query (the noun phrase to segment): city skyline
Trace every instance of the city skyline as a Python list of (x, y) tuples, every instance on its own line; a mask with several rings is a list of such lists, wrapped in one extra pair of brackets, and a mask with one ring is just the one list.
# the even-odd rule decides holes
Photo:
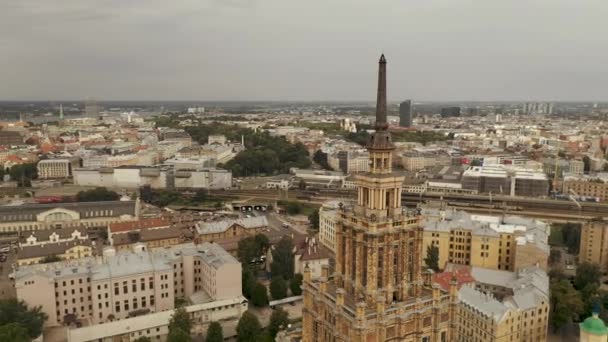
[[(383, 51), (394, 63), (390, 71), (388, 100), (395, 103), (411, 97), (414, 101), (571, 101), (600, 102), (605, 99), (602, 89), (608, 70), (603, 62), (608, 52), (600, 47), (608, 45), (600, 26), (608, 5), (597, 1), (573, 4), (563, 1), (533, 1), (524, 7), (514, 3), (493, 4), (459, 1), (413, 1), (408, 3), (348, 1), (289, 3), (274, 1), (188, 1), (175, 5), (158, 1), (117, 5), (113, 1), (89, 3), (62, 2), (50, 4), (37, 0), (0, 5), (6, 17), (0, 25), (0, 45), (6, 53), (0, 56), (0, 65), (9, 81), (0, 85), (3, 100), (48, 100), (97, 98), (101, 100), (128, 100), (287, 101), (373, 101), (373, 78), (369, 61)], [(23, 22), (34, 22), (24, 31)]]

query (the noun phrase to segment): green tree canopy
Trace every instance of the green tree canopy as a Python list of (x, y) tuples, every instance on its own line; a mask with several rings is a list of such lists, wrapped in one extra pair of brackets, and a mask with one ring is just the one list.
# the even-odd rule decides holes
[(426, 256), (424, 260), (427, 268), (431, 269), (436, 272), (440, 271), (439, 270), (439, 250), (437, 246), (433, 245), (429, 245), (426, 252)]
[(181, 329), (177, 328), (178, 329), (169, 330), (169, 332), (167, 336), (167, 342), (191, 342), (192, 340), (190, 334), (186, 332)]
[(275, 338), (278, 332), (287, 328), (289, 321), (288, 313), (281, 308), (276, 308), (278, 309), (274, 309), (271, 315), (268, 327), (268, 331), (272, 338)]
[(8, 299), (0, 300), (0, 325), (4, 325), (12, 323), (18, 324), (26, 330), (29, 337), (34, 338), (38, 337), (42, 332), (42, 327), (44, 322), (47, 318), (47, 315), (42, 311), (40, 307), (28, 308), (28, 305), (23, 301), (19, 301), (13, 298), (14, 299)]
[(259, 307), (263, 307), (267, 305), (268, 305), (268, 293), (266, 287), (262, 284), (258, 282), (256, 282), (251, 295), (251, 301), (254, 306)]
[(18, 182), (18, 186), (23, 187), (31, 187), (31, 180), (38, 178), (38, 174), (37, 167), (35, 163), (28, 163), (22, 164), (12, 166), (9, 170), (10, 179)]
[(168, 327), (169, 331), (176, 330), (181, 330), (189, 335), (191, 330), (192, 320), (190, 316), (184, 307), (179, 308), (175, 309), (173, 314), (170, 319)]
[(261, 334), (261, 325), (257, 317), (250, 312), (251, 311), (246, 311), (241, 317), (237, 325), (237, 342), (254, 342), (258, 341)]
[(303, 282), (303, 278), (302, 274), (298, 273), (294, 275), (294, 276), (290, 281), (290, 289), (293, 296), (298, 296), (302, 294), (302, 290), (301, 287)]
[(245, 265), (250, 263), (254, 259), (259, 257), (265, 253), (270, 244), (269, 240), (265, 235), (261, 234), (257, 234), (256, 236), (250, 236), (243, 239), (239, 240), (237, 248), (237, 256), (240, 262)]
[(272, 251), (272, 258), (271, 269), (272, 277), (281, 276), (285, 279), (292, 279), (294, 272), (294, 264), (293, 243), (292, 239), (288, 236), (283, 236)]
[(119, 199), (120, 197), (116, 192), (109, 190), (104, 187), (96, 187), (98, 188), (78, 192), (76, 196), (77, 201), (82, 202), (87, 202), (108, 201), (114, 201)]
[(208, 190), (206, 189), (199, 189), (199, 191), (198, 189), (193, 197), (192, 196), (192, 201), (195, 202), (200, 203), (205, 202), (208, 198)]
[(24, 328), (21, 324), (15, 323), (8, 323), (0, 326), (0, 341), (21, 342), (26, 342), (31, 341), (31, 339), (26, 328)]
[(143, 336), (138, 338), (133, 342), (151, 342), (151, 339), (150, 338), (146, 336)]
[(254, 272), (246, 265), (242, 265), (242, 290), (243, 294), (246, 298), (251, 299), (253, 294), (256, 283), (256, 280)]
[(580, 295), (568, 280), (558, 280), (556, 281), (551, 281), (550, 288), (551, 313), (550, 320), (551, 325), (556, 332), (565, 325), (579, 320), (580, 315), (583, 311), (583, 302)]
[(270, 290), (271, 296), (273, 300), (277, 300), (282, 299), (287, 297), (287, 286), (285, 281), (282, 276), (278, 275), (280, 276), (273, 277), (270, 284)]
[(205, 342), (221, 342), (224, 340), (223, 335), (223, 331), (222, 327), (219, 323), (214, 321), (215, 322), (211, 322), (207, 330), (206, 336), (205, 338)]
[(585, 262), (580, 264), (577, 268), (575, 277), (574, 281), (574, 285), (576, 289), (581, 290), (587, 286), (591, 284), (596, 284), (599, 286), (601, 279), (601, 272), (599, 266), (595, 264)]

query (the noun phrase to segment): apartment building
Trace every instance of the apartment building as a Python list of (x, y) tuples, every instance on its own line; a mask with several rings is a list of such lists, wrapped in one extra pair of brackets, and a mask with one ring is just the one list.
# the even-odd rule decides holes
[(543, 161), (543, 171), (550, 175), (554, 175), (557, 169), (557, 176), (561, 178), (566, 174), (583, 175), (584, 171), (584, 162), (581, 160), (568, 160), (560, 159), (548, 158)]
[(471, 267), (471, 274), (475, 280), (475, 289), (466, 286), (461, 288), (459, 292), (459, 334), (470, 338), (474, 341), (547, 341), (547, 336), (549, 309), (549, 279), (545, 271), (537, 267), (528, 267), (515, 272), (488, 269), (476, 267)]
[(435, 165), (439, 165), (437, 156), (430, 154), (426, 154), (414, 152), (405, 152), (401, 157), (401, 163), (404, 169), (408, 171), (418, 171)]
[(139, 199), (134, 201), (77, 202), (69, 203), (25, 204), (18, 206), (6, 206), (0, 207), (0, 232), (7, 233), (14, 233), (25, 231), (40, 230), (81, 227), (107, 227), (110, 223), (135, 220), (139, 215), (140, 206)]
[(335, 253), (335, 242), (336, 226), (338, 222), (338, 217), (339, 201), (328, 201), (321, 206), (319, 210), (319, 242), (331, 251)]
[(369, 167), (370, 161), (368, 152), (356, 151), (340, 151), (338, 152), (332, 153), (327, 156), (328, 163), (330, 167), (334, 170), (339, 170), (347, 174), (361, 172), (369, 172)]
[(38, 173), (39, 178), (43, 179), (62, 178), (68, 178), (72, 176), (72, 169), (78, 166), (79, 162), (77, 160), (63, 159), (47, 159), (39, 161), (37, 165)]
[(582, 225), (579, 249), (579, 261), (591, 263), (599, 265), (602, 272), (608, 272), (608, 221), (599, 219), (587, 222)]
[(260, 216), (258, 217), (242, 218), (237, 220), (229, 219), (219, 221), (207, 222), (201, 221), (195, 224), (197, 240), (200, 241), (215, 241), (230, 238), (252, 236), (265, 230), (268, 226), (268, 222), (265, 216)]
[(241, 296), (241, 265), (237, 260), (216, 244), (204, 243), (200, 245), (185, 244), (162, 250), (148, 251), (143, 245), (132, 252), (116, 253), (112, 247), (105, 250), (103, 257), (92, 258), (18, 267), (14, 272), (15, 286), (18, 298), (33, 306), (40, 306), (49, 318), (44, 324), (51, 327), (75, 320), (88, 319), (93, 325), (174, 309), (174, 298), (184, 298), (194, 302), (201, 297), (208, 297), (212, 301), (222, 300)]
[(184, 239), (182, 231), (177, 227), (172, 226), (170, 221), (162, 218), (147, 218), (135, 221), (114, 223), (108, 226), (108, 237), (113, 247), (118, 251), (128, 250), (133, 250), (136, 245), (140, 244), (144, 244), (148, 250), (163, 248), (167, 248), (182, 243)]
[(608, 201), (608, 173), (599, 173), (595, 175), (570, 175), (572, 174), (565, 175), (563, 185), (563, 194), (570, 194), (573, 192), (582, 197), (592, 197), (597, 198), (601, 201)]
[(443, 268), (447, 263), (452, 263), (500, 270), (513, 271), (538, 264), (542, 269), (546, 269), (549, 252), (548, 240), (549, 226), (543, 221), (515, 216), (507, 216), (499, 217), (469, 214), (463, 211), (435, 209), (425, 209), (424, 217), (423, 251), (427, 250), (428, 246), (436, 246), (439, 250), (439, 267)]

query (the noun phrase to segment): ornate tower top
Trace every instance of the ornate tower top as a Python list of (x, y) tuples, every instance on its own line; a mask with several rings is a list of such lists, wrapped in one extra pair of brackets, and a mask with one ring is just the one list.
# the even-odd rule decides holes
[(387, 102), (386, 79), (386, 66), (387, 62), (383, 53), (380, 58), (379, 62), (378, 83), (377, 96), (376, 113), (375, 132), (370, 136), (366, 146), (369, 151), (372, 165), (372, 173), (390, 173), (392, 158), (389, 153), (395, 148), (388, 130), (387, 115)]

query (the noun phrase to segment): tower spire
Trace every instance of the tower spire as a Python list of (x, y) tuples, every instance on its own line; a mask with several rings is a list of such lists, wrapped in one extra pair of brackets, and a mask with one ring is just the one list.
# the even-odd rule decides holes
[(386, 82), (386, 66), (387, 62), (384, 54), (382, 54), (379, 61), (378, 82), (377, 96), (376, 111), (376, 117), (375, 130), (385, 130), (388, 128), (387, 117), (387, 105)]

